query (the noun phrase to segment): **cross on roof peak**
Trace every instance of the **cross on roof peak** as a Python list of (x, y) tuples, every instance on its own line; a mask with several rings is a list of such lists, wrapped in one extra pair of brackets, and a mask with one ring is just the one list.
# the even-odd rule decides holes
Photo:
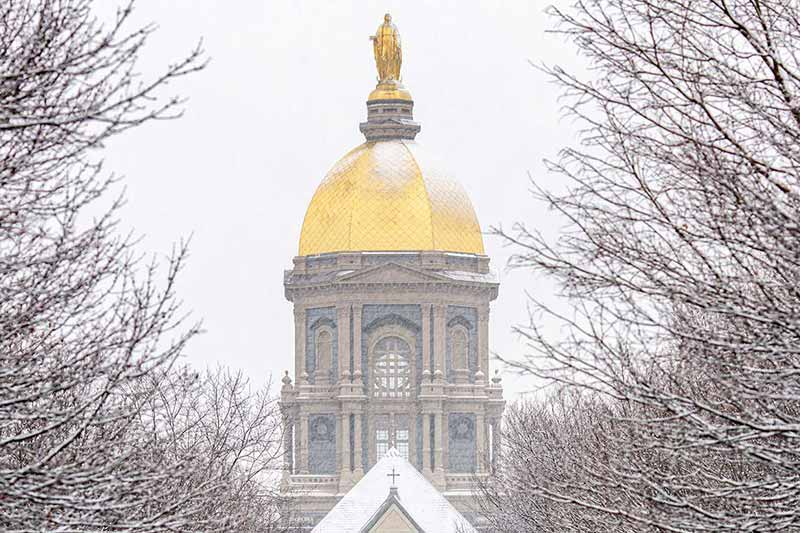
[(400, 474), (396, 473), (394, 466), (391, 473), (386, 476), (392, 478), (392, 487), (395, 487), (397, 477), (400, 477)]

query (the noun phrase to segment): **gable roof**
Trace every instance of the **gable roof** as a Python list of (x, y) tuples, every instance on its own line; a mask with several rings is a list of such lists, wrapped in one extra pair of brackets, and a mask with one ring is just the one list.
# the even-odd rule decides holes
[(360, 533), (370, 533), (373, 529), (389, 511), (397, 510), (414, 529), (418, 533), (426, 533), (416, 522), (400, 501), (398, 495), (396, 487), (392, 487), (386, 499), (379, 509), (375, 512), (373, 516), (360, 531)]
[[(429, 533), (478, 533), (469, 523), (423, 475), (410, 463), (402, 457), (396, 449), (391, 448), (313, 529), (311, 533), (359, 533), (367, 526), (374, 523), (381, 515), (380, 510), (387, 511), (395, 502), (419, 530)], [(386, 475), (394, 470), (398, 475), (395, 482), (396, 494), (389, 494), (392, 486), (391, 478)]]

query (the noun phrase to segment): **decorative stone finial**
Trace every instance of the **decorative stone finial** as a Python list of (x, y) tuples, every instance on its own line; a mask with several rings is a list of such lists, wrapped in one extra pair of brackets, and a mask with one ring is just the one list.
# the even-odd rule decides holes
[(289, 387), (292, 383), (292, 379), (290, 378), (288, 370), (286, 370), (284, 376), (281, 380), (285, 387)]
[(491, 381), (496, 385), (498, 385), (501, 383), (502, 379), (499, 374), (499, 369), (495, 369), (495, 374)]

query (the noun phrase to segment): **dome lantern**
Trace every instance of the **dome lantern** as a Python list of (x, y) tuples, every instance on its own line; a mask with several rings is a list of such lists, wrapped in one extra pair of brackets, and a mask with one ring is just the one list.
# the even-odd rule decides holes
[(360, 130), (368, 141), (375, 141), (397, 139), (406, 139), (413, 140), (421, 128), (419, 124), (413, 121), (413, 100), (410, 93), (401, 82), (402, 48), (399, 32), (393, 23), (390, 14), (385, 14), (384, 23), (377, 28), (376, 35), (371, 36), (378, 75), (378, 84), (368, 97), (367, 106), (368, 113), (367, 121), (360, 124)]

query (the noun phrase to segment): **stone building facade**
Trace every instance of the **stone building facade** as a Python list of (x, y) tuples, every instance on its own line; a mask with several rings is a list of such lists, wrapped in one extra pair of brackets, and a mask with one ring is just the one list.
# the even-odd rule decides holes
[(420, 471), (463, 515), (470, 519), (477, 479), (490, 474), (500, 439), (500, 423), (504, 404), (499, 376), (489, 373), (489, 303), (498, 296), (498, 284), (490, 269), (473, 207), (463, 190), (423, 153), (413, 139), (421, 128), (413, 120), (413, 99), (398, 80), (381, 80), (367, 101), (367, 121), (360, 126), (368, 141), (345, 155), (323, 181), (310, 203), (301, 233), (300, 252), (284, 279), (285, 296), (294, 306), (295, 338), (294, 376), (284, 376), (281, 401), (286, 423), (285, 446), (287, 451), (282, 486), (305, 529), (313, 527), (390, 448), (394, 448)]

